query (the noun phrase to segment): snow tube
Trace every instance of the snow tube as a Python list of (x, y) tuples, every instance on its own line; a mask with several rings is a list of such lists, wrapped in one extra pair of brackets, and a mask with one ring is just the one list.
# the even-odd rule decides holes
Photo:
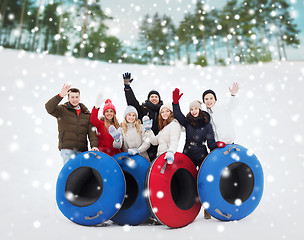
[(118, 163), (122, 169), (126, 180), (126, 196), (123, 204), (121, 208), (115, 216), (111, 220), (119, 225), (126, 225), (124, 224), (133, 225), (137, 225), (147, 220), (151, 215), (150, 211), (147, 205), (144, 194), (145, 190), (144, 188), (145, 178), (148, 169), (151, 163), (143, 157), (139, 155), (130, 156), (125, 152), (112, 156)]
[(174, 155), (175, 159), (173, 164), (166, 164), (165, 154), (158, 157), (151, 165), (147, 173), (145, 184), (149, 194), (147, 194), (146, 199), (153, 215), (159, 222), (169, 227), (176, 228), (183, 227), (194, 221), (200, 210), (201, 204), (197, 195), (196, 178), (197, 180), (197, 171), (195, 166), (191, 160), (185, 155), (181, 153), (177, 153)]
[(253, 153), (243, 146), (231, 144), (223, 148), (218, 148), (211, 152), (205, 159), (200, 168), (198, 176), (198, 183), (197, 183), (200, 200), (207, 211), (214, 217), (220, 220), (226, 221), (239, 220), (246, 217), (254, 211), (260, 202), (263, 192), (264, 183), (263, 170), (261, 165), (257, 158)]
[(56, 190), (56, 198), (57, 204), (60, 210), (67, 218), (76, 223), (83, 225), (95, 225), (104, 222), (112, 217), (120, 208), (124, 200), (125, 191), (126, 189), (124, 175), (118, 163), (111, 157), (105, 153), (89, 151), (76, 155), (75, 159), (71, 159), (65, 164), (60, 173), (57, 181)]

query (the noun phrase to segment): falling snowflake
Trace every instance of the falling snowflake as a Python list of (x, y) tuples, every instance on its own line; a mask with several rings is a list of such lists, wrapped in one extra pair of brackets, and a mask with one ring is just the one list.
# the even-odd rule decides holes
[(40, 228), (41, 226), (41, 225), (40, 221), (34, 221), (33, 223), (33, 227), (36, 228)]
[(157, 197), (160, 199), (164, 197), (164, 193), (162, 191), (158, 191), (157, 193)]
[(2, 171), (0, 175), (1, 175), (1, 179), (5, 181), (8, 181), (10, 178), (10, 174), (8, 172)]
[(208, 182), (212, 182), (214, 179), (213, 175), (209, 174), (206, 179), (207, 179)]

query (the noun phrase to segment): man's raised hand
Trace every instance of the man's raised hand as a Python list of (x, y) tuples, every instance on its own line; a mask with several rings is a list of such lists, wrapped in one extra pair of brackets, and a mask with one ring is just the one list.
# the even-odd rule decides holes
[(229, 87), (229, 92), (230, 90), (231, 95), (235, 96), (237, 93), (239, 89), (239, 84), (236, 82), (234, 82), (232, 88)]
[(68, 94), (71, 87), (71, 85), (69, 84), (64, 84), (60, 92), (60, 96), (63, 98)]

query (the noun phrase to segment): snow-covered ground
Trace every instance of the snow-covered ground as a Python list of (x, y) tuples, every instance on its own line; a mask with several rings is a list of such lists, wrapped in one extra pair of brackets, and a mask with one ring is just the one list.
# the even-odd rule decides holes
[[(304, 177), (304, 130), (303, 126), (304, 114), (304, 62), (283, 62), (253, 65), (197, 68), (193, 66), (150, 66), (102, 63), (65, 57), (51, 56), (8, 50), (0, 48), (0, 93), (1, 101), (0, 124), (1, 149), (0, 186), (1, 190), (0, 205), (0, 239), (133, 239), (249, 239), (266, 238), (279, 239), (300, 239), (303, 228), (304, 207), (302, 206)], [(57, 207), (55, 197), (55, 187), (58, 174), (63, 164), (57, 146), (57, 126), (56, 119), (48, 115), (44, 107), (45, 102), (59, 92), (64, 83), (68, 82), (81, 89), (81, 101), (91, 109), (99, 92), (103, 93), (106, 98), (111, 98), (117, 109), (119, 119), (122, 120), (122, 114), (126, 105), (123, 91), (122, 74), (127, 71), (131, 72), (134, 79), (132, 86), (139, 100), (144, 102), (150, 89), (157, 89), (165, 102), (171, 101), (172, 92), (175, 87), (179, 87), (184, 94), (181, 100), (182, 111), (187, 114), (189, 101), (200, 99), (204, 90), (211, 88), (217, 93), (218, 104), (226, 102), (229, 96), (228, 88), (235, 81), (239, 82), (241, 87), (239, 94), (240, 104), (234, 115), (238, 143), (253, 150), (262, 163), (265, 176), (265, 190), (261, 203), (253, 213), (243, 220), (236, 222), (223, 222), (213, 219), (204, 221), (202, 211), (193, 223), (181, 229), (169, 229), (163, 226), (152, 226), (144, 225), (133, 227), (111, 225), (107, 227), (86, 227), (75, 224), (64, 217)], [(183, 150), (184, 134), (180, 142), (179, 151)]]

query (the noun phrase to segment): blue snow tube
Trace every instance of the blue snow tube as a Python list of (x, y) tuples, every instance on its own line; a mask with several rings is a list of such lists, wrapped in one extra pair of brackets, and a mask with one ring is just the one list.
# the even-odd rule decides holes
[(123, 205), (119, 211), (111, 220), (120, 225), (126, 225), (124, 224), (133, 225), (137, 225), (145, 221), (149, 218), (151, 214), (145, 199), (145, 187), (145, 177), (147, 172), (150, 165), (149, 161), (143, 157), (139, 155), (130, 156), (125, 152), (119, 153), (113, 156), (112, 157), (118, 162), (124, 173), (126, 181), (126, 196)]
[(79, 153), (75, 158), (68, 161), (63, 167), (58, 177), (56, 188), (56, 198), (57, 204), (60, 210), (69, 220), (82, 225), (95, 225), (104, 222), (117, 213), (123, 203), (126, 187), (123, 173), (118, 163), (111, 157), (105, 153), (89, 151), (90, 152)]
[(223, 148), (218, 148), (213, 151), (206, 157), (199, 170), (197, 187), (201, 202), (207, 211), (214, 217), (220, 220), (227, 221), (238, 220), (244, 218), (253, 212), (258, 205), (262, 197), (264, 184), (263, 169), (257, 157), (250, 151), (244, 147), (239, 145), (228, 145)]

